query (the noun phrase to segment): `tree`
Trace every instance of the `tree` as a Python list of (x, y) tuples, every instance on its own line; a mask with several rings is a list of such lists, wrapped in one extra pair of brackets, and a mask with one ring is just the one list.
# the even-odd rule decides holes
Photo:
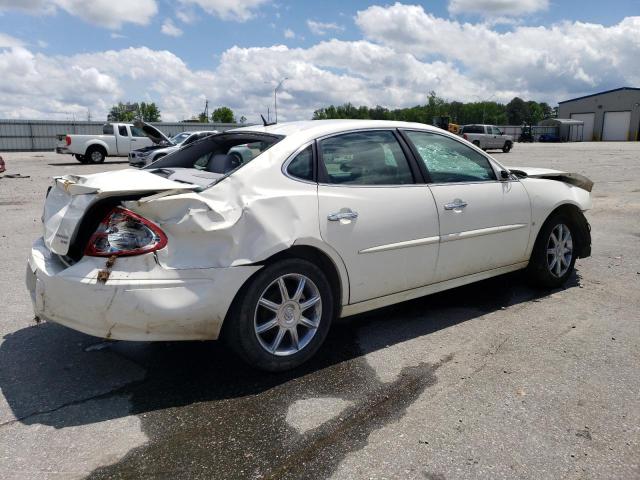
[(507, 117), (509, 124), (514, 125), (522, 125), (528, 118), (530, 114), (528, 110), (528, 106), (522, 99), (518, 97), (514, 97), (506, 106), (506, 111)]
[(143, 121), (148, 122), (157, 122), (161, 121), (161, 116), (160, 111), (154, 102), (148, 103), (142, 102), (140, 104), (137, 117)]
[(235, 119), (233, 111), (229, 107), (223, 106), (214, 110), (212, 114), (211, 118), (213, 122), (224, 123), (235, 123)]
[(118, 104), (113, 106), (110, 111), (108, 115), (107, 120), (113, 122), (132, 122), (135, 118), (135, 112), (137, 109), (137, 104), (132, 104), (129, 102), (125, 103), (119, 102)]
[(160, 111), (154, 102), (150, 103), (141, 102), (141, 103), (136, 102), (134, 103), (128, 102), (124, 103), (120, 102), (112, 107), (108, 115), (107, 120), (113, 122), (131, 122), (137, 119), (147, 122), (157, 122), (161, 120), (161, 115)]
[(530, 124), (536, 124), (544, 118), (543, 108), (537, 102), (533, 101), (526, 102), (527, 109), (527, 113), (526, 122)]
[(541, 107), (543, 115), (543, 119), (551, 118), (553, 114), (553, 111), (551, 107), (548, 103), (544, 102), (543, 102), (538, 105)]
[(314, 111), (312, 119), (316, 120), (327, 119), (378, 119), (407, 121), (431, 124), (436, 116), (448, 116), (451, 122), (461, 125), (479, 123), (488, 123), (496, 125), (520, 125), (524, 122), (536, 123), (554, 114), (554, 110), (548, 104), (531, 101), (525, 101), (517, 97), (506, 105), (493, 101), (483, 101), (467, 103), (456, 101), (449, 101), (437, 96), (436, 92), (430, 91), (425, 104), (391, 110), (379, 105), (374, 107), (356, 106), (348, 102), (338, 106), (331, 105)]

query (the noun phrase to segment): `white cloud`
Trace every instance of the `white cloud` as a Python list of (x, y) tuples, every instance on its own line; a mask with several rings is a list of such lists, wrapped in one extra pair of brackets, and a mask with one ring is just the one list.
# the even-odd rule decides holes
[(286, 29), (285, 29), (283, 33), (284, 37), (288, 39), (292, 39), (295, 38), (296, 35), (294, 31), (288, 28)]
[(127, 38), (125, 35), (114, 32), (113, 31), (110, 35), (111, 38), (114, 39), (122, 39)]
[(161, 32), (166, 35), (174, 37), (180, 37), (183, 33), (183, 31), (175, 25), (171, 19), (166, 19), (163, 23), (161, 28)]
[(449, 0), (448, 10), (452, 14), (478, 14), (489, 17), (492, 16), (518, 16), (528, 14), (547, 9), (549, 5), (549, 0)]
[(321, 36), (326, 34), (331, 31), (336, 32), (345, 30), (343, 29), (345, 28), (335, 23), (330, 23), (320, 22), (309, 19), (307, 21), (307, 25), (309, 29), (313, 34)]
[(35, 15), (46, 15), (53, 14), (59, 10), (64, 10), (69, 14), (80, 18), (90, 23), (112, 29), (120, 28), (123, 23), (132, 23), (142, 25), (146, 25), (157, 12), (158, 8), (155, 0), (93, 0), (89, 1), (81, 0), (0, 0), (0, 10), (16, 10)]
[(183, 5), (196, 5), (209, 14), (214, 15), (224, 20), (232, 20), (242, 22), (248, 20), (254, 16), (254, 11), (271, 0), (179, 0)]
[(284, 77), (288, 78), (278, 96), (279, 120), (308, 119), (316, 108), (348, 102), (373, 106), (377, 104), (392, 108), (424, 103), (430, 90), (446, 98), (466, 101), (488, 98), (507, 101), (516, 96), (554, 103), (558, 100), (599, 90), (640, 83), (640, 17), (629, 17), (612, 27), (571, 21), (545, 27), (515, 26), (507, 31), (495, 31), (487, 23), (471, 24), (434, 17), (418, 6), (396, 4), (388, 7), (371, 7), (358, 13), (355, 19), (365, 38), (359, 41), (323, 40), (308, 48), (289, 48), (283, 45), (247, 48), (232, 47), (217, 57), (218, 64), (210, 69), (192, 69), (175, 53), (143, 47), (61, 56), (34, 53), (20, 40), (0, 34), (0, 106), (0, 117), (68, 118), (70, 112), (82, 117), (89, 108), (96, 119), (105, 118), (110, 106), (119, 101), (156, 101), (165, 120), (181, 120), (201, 111), (205, 97), (214, 107), (225, 105), (254, 122), (273, 103), (273, 85)]
[(420, 6), (410, 6), (397, 3), (388, 7), (373, 6), (357, 13), (356, 22), (368, 39), (402, 52), (410, 53), (419, 58), (427, 60), (438, 58), (460, 65), (466, 76), (494, 91), (504, 100), (513, 90), (524, 96), (553, 101), (555, 93), (561, 96), (640, 82), (640, 17), (627, 17), (618, 24), (607, 27), (602, 25), (577, 22), (565, 22), (547, 27), (517, 26), (503, 33), (493, 30), (486, 24), (469, 24), (436, 17), (428, 13)]
[[(331, 40), (307, 49), (290, 49), (284, 46), (257, 48), (234, 47), (224, 52), (216, 70), (192, 70), (174, 53), (141, 47), (60, 57), (34, 54), (21, 47), (0, 51), (0, 70), (10, 75), (0, 77), (0, 117), (68, 118), (71, 112), (81, 117), (89, 108), (96, 119), (105, 118), (110, 106), (120, 101), (145, 99), (158, 103), (165, 120), (179, 120), (190, 117), (201, 109), (205, 97), (213, 106), (227, 105), (237, 113), (255, 121), (272, 103), (272, 85), (284, 77), (289, 77), (279, 94), (279, 117), (284, 120), (309, 119), (314, 110), (330, 103), (340, 104), (349, 101), (360, 104), (409, 105), (424, 102), (426, 93), (432, 89), (455, 96), (474, 86), (451, 66), (442, 62), (422, 63), (409, 54), (398, 54), (390, 48), (366, 42), (346, 42)], [(401, 72), (401, 76), (388, 73)]]
[(187, 24), (191, 24), (195, 22), (197, 18), (196, 14), (191, 9), (187, 8), (188, 9), (180, 9), (175, 12), (177, 18), (182, 22)]
[(24, 42), (16, 38), (6, 34), (0, 33), (0, 48), (6, 48), (23, 46)]
[(23, 47), (16, 47), (6, 50), (0, 50), (0, 85), (0, 117), (9, 118), (67, 118), (70, 113), (84, 113), (88, 107), (99, 109), (106, 109), (105, 98), (116, 98), (120, 92), (119, 86), (116, 80), (98, 69), (98, 65), (89, 65), (82, 67), (72, 62), (64, 66), (62, 62), (64, 58), (32, 53)]

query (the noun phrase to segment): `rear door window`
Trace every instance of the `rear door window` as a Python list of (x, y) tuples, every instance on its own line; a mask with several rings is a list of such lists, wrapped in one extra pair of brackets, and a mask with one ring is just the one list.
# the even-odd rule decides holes
[(357, 185), (390, 185), (413, 184), (414, 180), (408, 162), (398, 141), (392, 131), (366, 131), (342, 134), (324, 139), (319, 142), (323, 164), (329, 184)]

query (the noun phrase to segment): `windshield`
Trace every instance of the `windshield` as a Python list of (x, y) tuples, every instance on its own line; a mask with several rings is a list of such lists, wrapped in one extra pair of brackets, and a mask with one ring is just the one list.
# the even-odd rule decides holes
[(145, 168), (151, 171), (172, 178), (172, 171), (184, 175), (186, 170), (190, 170), (195, 173), (201, 172), (198, 177), (212, 179), (205, 186), (210, 186), (229, 175), (259, 156), (283, 138), (282, 136), (271, 135), (260, 133), (228, 133), (205, 137), (199, 141), (188, 144), (176, 152), (160, 159)]
[(180, 144), (190, 136), (191, 134), (187, 132), (183, 132), (178, 134), (171, 138), (172, 143), (176, 144), (176, 145)]

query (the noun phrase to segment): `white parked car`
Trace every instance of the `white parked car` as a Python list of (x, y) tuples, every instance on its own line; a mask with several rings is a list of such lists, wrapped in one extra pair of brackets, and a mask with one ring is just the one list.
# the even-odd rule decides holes
[(328, 120), (245, 127), (206, 138), (143, 169), (56, 177), (45, 201), (43, 236), (34, 243), (28, 263), (27, 281), (37, 316), (98, 337), (129, 340), (198, 340), (223, 338), (245, 361), (265, 370), (281, 370), (298, 366), (317, 352), (334, 318), (347, 316), (521, 269), (542, 287), (559, 287), (572, 273), (576, 259), (591, 255), (590, 229), (583, 212), (591, 207), (591, 182), (582, 176), (544, 169), (509, 169), (458, 136), (422, 124), (380, 121)]
[[(142, 167), (147, 165), (194, 142), (211, 135), (218, 133), (217, 129), (210, 131), (202, 131), (182, 132), (166, 140), (160, 137), (159, 141), (153, 145), (135, 150), (129, 153), (128, 159), (131, 166)], [(148, 124), (144, 124), (142, 129), (146, 131), (150, 129), (151, 138), (155, 142), (161, 132)], [(154, 130), (159, 133), (153, 133)]]
[(483, 150), (496, 149), (501, 149), (504, 153), (508, 153), (512, 149), (514, 140), (512, 136), (504, 134), (498, 127), (491, 125), (485, 125), (473, 124), (471, 125), (465, 125), (460, 129), (459, 133), (462, 137)]

